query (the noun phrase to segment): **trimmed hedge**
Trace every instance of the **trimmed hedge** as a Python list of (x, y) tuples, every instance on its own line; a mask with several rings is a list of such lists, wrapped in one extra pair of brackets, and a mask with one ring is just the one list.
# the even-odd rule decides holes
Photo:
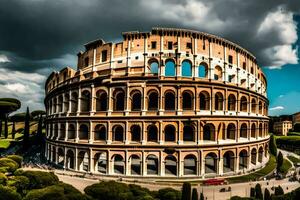
[(163, 188), (158, 191), (158, 195), (157, 197), (161, 200), (180, 200), (181, 198), (181, 192), (172, 188)]
[(17, 164), (18, 162), (19, 167), (21, 167), (22, 166), (23, 158), (22, 156), (16, 155), (10, 155), (6, 157), (8, 158), (15, 161)]
[(9, 187), (3, 186), (0, 185), (0, 200), (21, 200), (21, 195), (16, 192), (16, 191)]
[(25, 192), (29, 187), (30, 182), (29, 178), (28, 178), (25, 176), (17, 176), (13, 177), (9, 182), (9, 186), (11, 186), (15, 187), (17, 192), (21, 194), (24, 194)]
[(8, 172), (12, 172), (12, 173), (16, 171), (19, 167), (18, 163), (11, 159), (7, 158), (0, 158), (0, 172), (4, 173)]
[(0, 173), (0, 185), (6, 185), (7, 179), (6, 175), (2, 173)]

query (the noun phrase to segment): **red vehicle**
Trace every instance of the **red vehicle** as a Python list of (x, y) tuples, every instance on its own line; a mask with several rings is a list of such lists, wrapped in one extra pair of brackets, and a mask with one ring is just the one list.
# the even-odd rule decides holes
[(206, 185), (223, 185), (225, 183), (224, 179), (207, 179), (209, 180), (205, 180), (204, 183)]

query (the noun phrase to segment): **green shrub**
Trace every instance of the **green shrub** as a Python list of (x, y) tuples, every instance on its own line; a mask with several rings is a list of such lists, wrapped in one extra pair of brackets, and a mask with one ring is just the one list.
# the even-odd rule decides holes
[(185, 182), (182, 187), (182, 195), (181, 200), (190, 200), (191, 198), (191, 184), (189, 182)]
[(133, 184), (129, 184), (129, 188), (131, 192), (132, 192), (134, 196), (139, 197), (137, 196), (142, 197), (149, 195), (152, 196), (150, 195), (151, 193), (149, 190), (149, 189), (141, 187), (141, 186)]
[(256, 200), (254, 198), (248, 197), (244, 197), (234, 196), (229, 199), (231, 200)]
[(6, 157), (8, 158), (15, 161), (17, 164), (18, 162), (19, 167), (21, 167), (22, 166), (23, 158), (22, 156), (16, 155), (10, 155)]
[(7, 181), (7, 178), (5, 174), (1, 173), (0, 174), (0, 185), (5, 185)]
[(2, 186), (0, 184), (0, 200), (21, 200), (21, 198), (20, 194), (19, 194), (11, 188), (10, 187)]
[(12, 182), (11, 180), (10, 186), (14, 186), (15, 187), (17, 192), (21, 194), (24, 194), (27, 189), (29, 188), (30, 180), (25, 176), (15, 176), (14, 178), (13, 176)]
[(20, 175), (25, 176), (30, 180), (30, 183), (28, 188), (29, 190), (34, 189), (38, 189), (53, 185), (60, 183), (59, 182), (59, 180), (57, 176), (52, 172), (33, 171), (18, 171), (16, 174)]
[(11, 159), (7, 158), (0, 158), (0, 168), (4, 169), (5, 167), (7, 171), (5, 172), (12, 172), (17, 171), (15, 170), (19, 167), (18, 163)]
[(270, 152), (272, 155), (277, 156), (277, 149), (276, 142), (275, 138), (273, 134), (271, 134), (269, 142), (269, 148)]
[(261, 199), (262, 200), (263, 198), (263, 196), (261, 186), (258, 182), (255, 187), (255, 198), (257, 199)]
[(275, 187), (275, 192), (273, 193), (277, 196), (278, 195), (283, 195), (284, 193), (284, 192), (281, 186), (280, 185), (277, 187)]
[(181, 192), (172, 188), (163, 188), (158, 191), (158, 195), (157, 198), (159, 198), (161, 200), (180, 200), (181, 198)]

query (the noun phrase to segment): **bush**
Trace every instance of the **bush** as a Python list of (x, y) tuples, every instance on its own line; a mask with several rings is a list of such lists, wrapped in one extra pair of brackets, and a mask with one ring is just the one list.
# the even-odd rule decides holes
[(0, 184), (0, 200), (21, 200), (21, 198), (20, 194), (19, 194), (11, 188), (5, 186), (1, 186)]
[(270, 153), (276, 157), (277, 155), (277, 150), (276, 141), (273, 134), (271, 134), (269, 143), (269, 147)]
[(0, 173), (0, 185), (6, 185), (7, 179), (6, 175), (2, 173)]
[(185, 182), (182, 187), (182, 195), (181, 200), (190, 200), (191, 198), (191, 184), (189, 182)]
[(14, 186), (15, 187), (17, 192), (21, 194), (25, 194), (25, 189), (26, 191), (29, 187), (30, 181), (26, 176), (16, 176), (12, 179), (14, 180), (10, 183), (10, 186)]
[(261, 190), (261, 186), (258, 182), (258, 184), (256, 184), (255, 189), (255, 198), (257, 199), (261, 199), (262, 200), (263, 199), (262, 188)]
[(229, 199), (231, 200), (256, 200), (254, 198), (250, 197), (244, 197), (234, 196)]
[(264, 196), (264, 200), (271, 200), (271, 196), (269, 191), (266, 187), (265, 189)]
[[(12, 173), (17, 170), (19, 166), (18, 163), (11, 159), (7, 158), (0, 158), (0, 166), (1, 170), (2, 174), (4, 172), (4, 173), (8, 172), (12, 172)], [(4, 171), (2, 171), (3, 168)]]
[(280, 172), (281, 166), (282, 168), (283, 160), (283, 156), (281, 152), (279, 151), (277, 158), (277, 172)]
[(17, 164), (18, 162), (19, 167), (21, 167), (22, 166), (23, 158), (22, 156), (16, 155), (10, 155), (6, 157), (8, 158), (15, 161)]
[(34, 171), (18, 171), (16, 174), (20, 175), (25, 176), (30, 180), (30, 183), (28, 189), (38, 189), (53, 185), (58, 184), (59, 182), (59, 180), (57, 176), (52, 172), (48, 173), (50, 172)]
[(293, 131), (298, 132), (300, 132), (300, 123), (296, 123), (294, 126), (294, 127)]
[(172, 188), (163, 188), (158, 191), (158, 195), (157, 198), (159, 198), (161, 200), (177, 200), (181, 199), (181, 192)]
[(284, 192), (281, 186), (280, 185), (277, 187), (275, 187), (275, 192), (273, 193), (277, 196), (278, 195), (283, 195), (284, 193)]
[(198, 193), (196, 188), (193, 188), (192, 193), (192, 200), (198, 200)]

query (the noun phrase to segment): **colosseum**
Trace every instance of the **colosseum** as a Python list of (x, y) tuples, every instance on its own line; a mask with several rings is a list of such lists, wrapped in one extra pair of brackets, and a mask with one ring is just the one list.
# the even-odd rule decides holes
[(117, 43), (107, 42), (101, 39), (84, 44), (85, 50), (78, 53), (77, 70), (67, 67), (58, 72), (54, 72), (48, 77), (45, 87), (46, 93), (45, 104), (47, 112), (46, 125), (47, 135), (45, 156), (49, 162), (58, 167), (78, 173), (88, 173), (96, 176), (133, 177), (169, 178), (173, 177), (190, 179), (237, 175), (247, 173), (263, 167), (269, 159), (268, 148), (268, 118), (267, 113), (268, 101), (266, 93), (267, 83), (266, 78), (256, 59), (251, 53), (234, 43), (214, 35), (191, 30), (167, 28), (154, 28), (149, 32), (122, 32), (123, 40)]

